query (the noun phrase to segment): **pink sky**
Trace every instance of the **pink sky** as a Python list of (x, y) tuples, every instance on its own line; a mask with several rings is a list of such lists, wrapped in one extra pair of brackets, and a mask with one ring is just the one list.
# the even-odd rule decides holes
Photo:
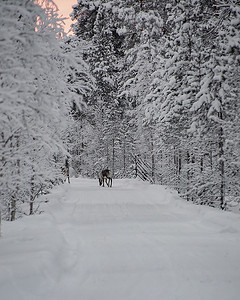
[(66, 25), (65, 29), (65, 33), (66, 31), (67, 33), (70, 28), (70, 26), (72, 23), (71, 18), (69, 16), (73, 9), (72, 10), (72, 5), (77, 4), (78, 1), (76, 0), (54, 0), (55, 3), (58, 7), (59, 11), (59, 15), (63, 15), (63, 17), (67, 17), (68, 19), (64, 21)]

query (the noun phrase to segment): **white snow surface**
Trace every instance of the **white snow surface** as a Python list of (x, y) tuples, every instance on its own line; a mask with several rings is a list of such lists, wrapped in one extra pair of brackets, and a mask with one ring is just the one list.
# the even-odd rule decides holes
[(240, 216), (230, 212), (225, 212), (208, 207), (194, 205), (183, 200), (174, 192), (162, 186), (152, 185), (135, 180), (114, 180), (112, 188), (98, 186), (97, 180), (77, 178), (68, 184), (55, 188), (50, 195), (44, 196), (50, 201), (42, 207), (45, 213), (20, 219), (14, 222), (3, 222), (0, 243), (0, 300), (9, 300), (124, 300), (240, 300)]

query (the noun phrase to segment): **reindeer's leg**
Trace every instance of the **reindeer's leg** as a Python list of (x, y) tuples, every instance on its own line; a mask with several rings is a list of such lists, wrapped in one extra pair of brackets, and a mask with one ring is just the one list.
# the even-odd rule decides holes
[(70, 175), (69, 168), (67, 168), (66, 171), (68, 183), (70, 184)]
[(69, 167), (67, 167), (66, 170), (67, 180), (69, 184), (70, 182), (70, 176)]
[(109, 188), (109, 184), (108, 177), (106, 177), (106, 183)]

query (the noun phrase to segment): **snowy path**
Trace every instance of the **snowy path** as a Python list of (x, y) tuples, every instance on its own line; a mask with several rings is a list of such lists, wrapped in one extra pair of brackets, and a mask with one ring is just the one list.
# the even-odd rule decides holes
[(70, 184), (58, 188), (48, 197), (51, 201), (44, 207), (45, 213), (38, 216), (27, 217), (12, 223), (3, 222), (3, 235), (0, 241), (0, 300), (9, 300), (131, 300), (240, 300), (240, 216), (232, 213), (224, 212), (206, 207), (195, 206), (182, 200), (175, 194), (160, 186), (156, 186), (132, 180), (115, 180), (113, 189), (98, 187), (96, 180), (76, 179)]

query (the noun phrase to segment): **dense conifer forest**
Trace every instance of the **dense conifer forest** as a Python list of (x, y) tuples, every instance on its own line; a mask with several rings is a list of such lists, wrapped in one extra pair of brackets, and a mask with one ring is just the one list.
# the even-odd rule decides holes
[(13, 220), (25, 213), (33, 214), (38, 208), (38, 196), (65, 180), (64, 169), (69, 162), (71, 176), (95, 177), (99, 170), (108, 167), (113, 171), (115, 178), (133, 177), (137, 175), (154, 183), (172, 187), (186, 200), (225, 209), (240, 201), (240, 54), (240, 1), (236, 0), (157, 0), (76, 0), (72, 13), (73, 31), (71, 36), (64, 35), (62, 18), (58, 16), (56, 4), (49, 0), (1, 0), (0, 5), (0, 78), (0, 205), (2, 217), (7, 220)]

